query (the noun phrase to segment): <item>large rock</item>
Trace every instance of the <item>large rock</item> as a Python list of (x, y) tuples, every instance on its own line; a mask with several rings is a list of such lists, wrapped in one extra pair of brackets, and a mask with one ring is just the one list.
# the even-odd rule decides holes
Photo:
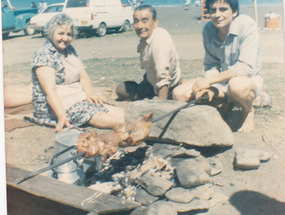
[[(208, 147), (209, 146), (226, 146), (224, 147), (232, 146), (234, 142), (233, 134), (229, 126), (224, 122), (216, 108), (205, 105), (194, 105), (179, 111), (173, 118), (171, 115), (153, 123), (149, 137), (162, 139), (166, 141), (171, 139), (171, 142), (185, 143), (194, 146)], [(142, 117), (145, 113), (152, 112), (155, 120), (162, 115), (176, 109), (177, 108), (186, 104), (187, 103), (170, 100), (143, 100), (129, 103), (125, 110), (126, 123)]]

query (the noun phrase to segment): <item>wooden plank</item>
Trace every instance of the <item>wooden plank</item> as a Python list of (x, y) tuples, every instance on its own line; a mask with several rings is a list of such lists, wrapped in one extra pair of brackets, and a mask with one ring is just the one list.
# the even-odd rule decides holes
[[(18, 211), (26, 211), (31, 206), (35, 207), (37, 211), (41, 206), (43, 210), (47, 211), (52, 209), (54, 213), (39, 213), (39, 210), (36, 214), (54, 214), (66, 215), (64, 214), (73, 215), (68, 211), (70, 208), (76, 210), (78, 215), (82, 213), (86, 215), (86, 212), (92, 212), (100, 214), (105, 214), (114, 212), (129, 211), (141, 205), (138, 202), (123, 200), (117, 197), (93, 190), (85, 187), (81, 187), (76, 185), (64, 183), (55, 179), (39, 175), (17, 185), (15, 181), (27, 173), (28, 171), (7, 165), (6, 175), (7, 177), (7, 198), (9, 215), (18, 214), (24, 215)], [(25, 213), (30, 215), (35, 214), (32, 209), (29, 209), (30, 213)], [(18, 209), (12, 214), (16, 207)], [(67, 210), (67, 212), (63, 211)]]
[(8, 185), (7, 188), (7, 209), (9, 215), (40, 215), (38, 214), (47, 215), (86, 215), (88, 212), (56, 202), (48, 199), (44, 197), (36, 196), (32, 194)]

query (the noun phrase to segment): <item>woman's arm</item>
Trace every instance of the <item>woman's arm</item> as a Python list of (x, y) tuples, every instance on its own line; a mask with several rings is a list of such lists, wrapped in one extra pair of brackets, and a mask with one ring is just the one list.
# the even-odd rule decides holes
[(95, 94), (92, 84), (92, 83), (81, 61), (80, 60), (81, 66), (80, 79), (80, 83), (82, 87), (83, 90), (87, 96), (87, 100), (91, 103), (95, 102), (96, 105), (101, 104), (102, 104), (106, 103), (106, 99), (103, 96)]
[(58, 95), (56, 88), (55, 75), (55, 71), (53, 68), (44, 66), (45, 67), (37, 67), (35, 71), (41, 86), (45, 92), (48, 104), (49, 104), (55, 113), (57, 117), (58, 121), (56, 127), (56, 131), (58, 132), (62, 131), (64, 125), (68, 127), (71, 127), (66, 115), (66, 112)]

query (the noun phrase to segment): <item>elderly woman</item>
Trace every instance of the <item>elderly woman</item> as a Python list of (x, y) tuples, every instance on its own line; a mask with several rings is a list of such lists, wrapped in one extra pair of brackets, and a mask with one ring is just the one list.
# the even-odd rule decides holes
[(32, 62), (32, 69), (33, 91), (34, 121), (40, 124), (54, 126), (57, 132), (62, 131), (63, 127), (79, 126), (83, 124), (87, 123), (98, 128), (113, 128), (116, 124), (120, 124), (124, 122), (124, 110), (117, 107), (106, 104), (105, 98), (100, 95), (95, 94), (89, 77), (83, 65), (71, 43), (75, 34), (75, 30), (72, 19), (68, 16), (64, 14), (60, 14), (53, 17), (46, 26), (47, 40), (42, 48), (35, 52)]

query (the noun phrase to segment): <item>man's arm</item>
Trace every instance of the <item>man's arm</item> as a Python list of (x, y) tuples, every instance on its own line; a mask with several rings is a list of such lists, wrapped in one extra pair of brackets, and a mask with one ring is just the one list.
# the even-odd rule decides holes
[(166, 32), (167, 33), (160, 35), (159, 41), (157, 38), (154, 42), (153, 40), (152, 49), (152, 56), (154, 63), (156, 74), (155, 87), (157, 91), (158, 95), (160, 99), (167, 99), (168, 94), (169, 86), (171, 82), (171, 75), (174, 71), (173, 72), (175, 65), (177, 65), (176, 59), (178, 61), (177, 57), (177, 53), (173, 42), (170, 35)]
[(168, 98), (168, 94), (169, 88), (168, 86), (162, 86), (164, 87), (160, 88), (159, 93), (159, 98), (163, 100), (166, 100)]
[(221, 73), (215, 74), (211, 76), (204, 78), (200, 78), (195, 81), (192, 87), (193, 92), (196, 93), (200, 91), (201, 90), (205, 89), (209, 89), (210, 88), (212, 84), (225, 82), (229, 80), (235, 76), (235, 73), (229, 70), (228, 70)]

